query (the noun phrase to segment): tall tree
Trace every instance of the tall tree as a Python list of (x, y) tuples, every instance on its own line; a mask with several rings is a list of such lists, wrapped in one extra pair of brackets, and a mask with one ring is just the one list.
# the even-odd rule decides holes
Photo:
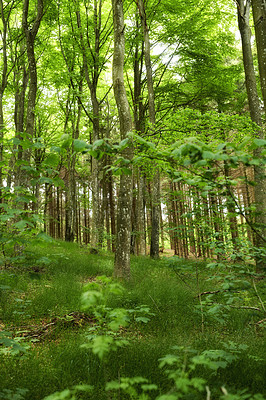
[(251, 118), (257, 125), (261, 126), (262, 124), (260, 105), (260, 100), (258, 94), (256, 76), (254, 67), (252, 50), (251, 43), (251, 30), (249, 24), (251, 2), (244, 0), (236, 0), (237, 4), (238, 22), (239, 31), (241, 36), (242, 49), (244, 70), (245, 72), (245, 81)]
[[(124, 19), (123, 0), (112, 0), (114, 35), (113, 72), (113, 86), (114, 94), (118, 110), (120, 127), (120, 134), (121, 140), (125, 139), (127, 135), (132, 129), (132, 119), (124, 82), (124, 67), (125, 45), (125, 39), (124, 32), (125, 28)], [(117, 236), (114, 271), (114, 274), (117, 278), (130, 279), (130, 246), (131, 224), (132, 192), (132, 175), (121, 174), (117, 212)], [(124, 152), (124, 157), (128, 159), (132, 159), (133, 151), (132, 147), (128, 147)]]
[[(239, 30), (241, 35), (243, 59), (245, 74), (245, 80), (251, 119), (260, 127), (258, 131), (258, 137), (263, 140), (264, 136), (262, 122), (260, 101), (257, 89), (256, 77), (254, 68), (251, 44), (251, 32), (249, 22), (251, 0), (237, 0), (238, 22)], [(255, 237), (255, 243), (257, 247), (265, 248), (266, 232), (266, 185), (265, 168), (260, 166), (254, 166), (254, 180), (256, 184), (254, 190), (256, 207), (255, 224), (256, 228)], [(261, 86), (265, 108), (266, 100), (266, 23), (265, 18), (266, 14), (264, 1), (253, 1), (252, 4), (255, 27), (259, 66)], [(261, 257), (256, 258), (257, 269), (261, 269), (266, 267), (266, 260), (263, 261)], [(254, 153), (255, 157), (260, 157), (260, 151), (258, 148)]]
[[(1, 65), (0, 84), (0, 164), (2, 164), (3, 160), (3, 141), (5, 125), (4, 120), (4, 112), (3, 103), (4, 93), (7, 87), (8, 81), (9, 76), (17, 60), (9, 56), (10, 52), (12, 55), (12, 35), (10, 35), (10, 21), (12, 17), (12, 13), (16, 5), (14, 0), (10, 1), (6, 4), (1, 0), (0, 3), (0, 10), (1, 26), (0, 30), (1, 50), (1, 54), (0, 61)], [(2, 165), (0, 165), (0, 188), (2, 185), (3, 177), (2, 170)], [(1, 200), (1, 188), (0, 189), (0, 202)]]
[[(152, 72), (151, 55), (150, 47), (149, 28), (148, 29), (146, 14), (143, 0), (137, 0), (142, 26), (144, 41), (144, 49), (145, 61), (147, 84), (148, 94), (149, 116), (150, 128), (153, 134), (154, 133), (156, 122), (155, 101)], [(159, 245), (160, 223), (160, 174), (159, 169), (157, 166), (154, 175), (153, 185), (152, 200), (152, 226), (151, 237), (150, 256), (154, 258), (159, 258)]]
[(26, 130), (27, 134), (33, 137), (34, 131), (35, 114), (35, 110), (37, 90), (37, 70), (35, 52), (35, 41), (40, 25), (42, 19), (44, 14), (44, 7), (43, 0), (38, 0), (37, 5), (37, 12), (33, 22), (29, 20), (29, 0), (24, 0), (23, 10), (22, 25), (26, 40), (27, 55), (28, 59), (29, 67), (29, 73), (30, 79), (28, 95), (27, 113), (26, 120)]
[(253, 16), (255, 31), (258, 59), (259, 71), (261, 87), (262, 94), (264, 105), (264, 111), (266, 116), (266, 5), (265, 0), (251, 0)]

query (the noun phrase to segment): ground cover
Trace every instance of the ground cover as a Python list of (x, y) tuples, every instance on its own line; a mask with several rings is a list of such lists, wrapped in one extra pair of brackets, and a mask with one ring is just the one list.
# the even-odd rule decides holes
[[(265, 345), (263, 329), (265, 289), (263, 279), (252, 272), (252, 266), (182, 260), (176, 257), (163, 257), (159, 260), (152, 260), (147, 257), (132, 257), (132, 281), (123, 284), (125, 289), (116, 293), (105, 291), (104, 305), (98, 302), (84, 309), (81, 303), (82, 293), (94, 293), (98, 287), (111, 285), (107, 278), (112, 276), (113, 256), (106, 253), (90, 254), (87, 248), (81, 248), (76, 244), (60, 242), (42, 243), (32, 243), (21, 262), (0, 270), (0, 332), (2, 343), (0, 347), (0, 399), (41, 399), (53, 393), (84, 384), (94, 386), (93, 390), (76, 390), (75, 398), (94, 399), (210, 399), (264, 399)], [(112, 337), (129, 341), (126, 346), (118, 346), (114, 352), (110, 347), (101, 359), (92, 347), (84, 349), (89, 331), (93, 331), (94, 338), (108, 326), (114, 327), (114, 321), (119, 321), (117, 311), (113, 315), (113, 326), (107, 321), (113, 310), (119, 310), (121, 322), (123, 318), (121, 310), (129, 310), (125, 326), (108, 330), (113, 330)], [(52, 398), (74, 398), (74, 392), (65, 392)], [(205, 380), (202, 391), (196, 378)], [(106, 384), (111, 381), (109, 388), (106, 392)], [(241, 393), (245, 388), (250, 395)], [(261, 393), (260, 397), (254, 397), (256, 393)], [(97, 280), (99, 276), (108, 277)], [(92, 301), (88, 294), (87, 301)], [(126, 376), (132, 381), (125, 381)]]

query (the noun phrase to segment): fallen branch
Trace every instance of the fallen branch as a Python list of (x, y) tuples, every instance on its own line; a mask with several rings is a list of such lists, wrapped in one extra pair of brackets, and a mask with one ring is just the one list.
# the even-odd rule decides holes
[(236, 306), (228, 304), (215, 303), (213, 302), (211, 303), (210, 304), (210, 305), (214, 304), (219, 305), (226, 307), (234, 308), (238, 309), (242, 309), (258, 311), (264, 313), (264, 311), (257, 307), (249, 306)]
[(94, 323), (94, 318), (84, 313), (78, 312), (72, 312), (65, 315), (56, 317), (50, 322), (37, 328), (35, 326), (34, 329), (28, 330), (27, 327), (21, 332), (22, 336), (26, 338), (39, 339), (50, 334), (55, 330), (57, 326), (61, 325), (66, 326), (81, 326), (85, 324), (90, 323), (90, 324)]
[(255, 323), (255, 325), (259, 325), (265, 323), (266, 323), (266, 319), (263, 319)]
[[(230, 288), (228, 289), (223, 289), (212, 291), (207, 291), (200, 293), (196, 296), (194, 297), (200, 297), (204, 295), (212, 294), (216, 294), (221, 293), (228, 291), (235, 291), (235, 293), (239, 293), (240, 291), (240, 289), (239, 288), (233, 289), (235, 288)], [(244, 290), (246, 289), (241, 289)]]

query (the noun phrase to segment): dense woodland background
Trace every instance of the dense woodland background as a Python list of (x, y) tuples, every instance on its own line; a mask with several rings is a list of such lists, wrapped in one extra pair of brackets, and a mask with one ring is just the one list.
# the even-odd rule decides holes
[[(143, 336), (148, 342), (154, 333), (161, 337), (169, 329), (168, 345), (173, 344), (175, 313), (182, 313), (186, 305), (198, 301), (198, 316), (183, 314), (198, 335), (211, 335), (216, 324), (223, 326), (221, 335), (232, 335), (231, 340), (243, 331), (249, 339), (255, 331), (254, 348), (261, 345), (261, 328), (265, 322), (265, 307), (260, 293), (266, 261), (265, 240), (266, 221), (265, 212), (266, 187), (265, 182), (266, 43), (266, 8), (264, 0), (92, 0), (0, 0), (0, 265), (2, 276), (0, 283), (1, 319), (14, 332), (25, 323), (27, 306), (36, 318), (51, 316), (52, 321), (42, 321), (43, 331), (26, 327), (31, 332), (23, 338), (42, 336), (46, 328), (57, 325), (59, 319), (77, 324), (97, 322), (105, 333), (104, 318), (114, 318), (111, 329), (123, 326), (123, 311), (112, 314), (106, 305), (112, 302), (112, 281), (94, 278), (100, 274), (111, 275), (124, 281), (127, 286), (127, 299), (120, 294), (120, 307), (128, 302), (135, 319), (132, 330), (123, 332), (133, 338), (140, 328), (135, 324), (148, 321), (147, 315), (136, 317), (143, 312), (149, 315), (151, 309), (161, 316)], [(197, 365), (211, 365), (216, 372), (222, 364), (211, 364), (216, 356), (208, 354), (190, 364), (186, 386), (174, 376), (181, 393), (161, 395), (160, 400), (200, 399), (201, 385), (188, 378)], [(70, 374), (59, 386), (55, 381), (49, 390), (41, 386), (38, 395), (32, 385), (29, 397), (22, 392), (0, 392), (3, 399), (40, 398), (56, 390), (85, 381)], [(95, 371), (100, 371), (94, 380), (107, 382), (112, 374), (102, 360), (105, 346), (113, 350), (111, 338), (97, 347), (89, 347), (101, 360)], [(84, 283), (92, 280), (92, 289), (101, 292), (95, 296), (87, 295), (84, 308), (93, 318), (77, 313), (80, 279)], [(263, 398), (236, 392), (232, 396), (224, 389), (212, 397), (230, 400)], [(23, 360), (15, 366), (4, 358), (7, 371), (20, 379), (23, 375)], [(16, 347), (21, 340), (0, 331), (0, 343)], [(262, 392), (261, 368), (252, 383), (248, 383), (252, 393)], [(48, 399), (74, 399), (81, 388), (68, 392)], [(25, 279), (40, 279), (43, 273), (48, 274), (40, 286), (33, 287), (30, 280), (27, 293)], [(171, 267), (183, 287), (175, 292), (173, 277), (166, 267)], [(208, 349), (211, 342), (198, 339), (194, 348)], [(144, 392), (140, 395), (129, 390), (125, 398), (146, 399)], [(123, 398), (120, 393), (109, 397), (101, 390), (94, 398)], [(252, 313), (243, 318), (232, 312), (233, 308)], [(17, 286), (27, 294), (14, 301)], [(245, 386), (241, 379), (250, 372), (240, 369), (242, 376), (238, 387), (242, 390)], [(61, 278), (65, 272), (73, 282), (73, 288)], [(210, 388), (206, 386), (203, 399), (211, 400)], [(63, 297), (55, 297), (48, 287), (54, 287)], [(237, 354), (244, 349), (233, 344), (230, 349)], [(185, 360), (178, 373), (185, 373), (187, 365)], [(41, 362), (50, 370), (46, 354)], [(47, 291), (47, 300), (41, 300), (42, 289)], [(161, 364), (170, 366), (173, 359), (165, 359)], [(3, 385), (8, 382), (8, 372), (3, 375)], [(162, 352), (155, 350), (154, 358), (162, 357)], [(73, 360), (83, 359), (78, 350)], [(126, 382), (131, 387), (144, 381)], [(160, 333), (157, 328), (165, 313)], [(23, 304), (20, 311), (11, 304)], [(149, 304), (148, 308), (140, 305), (139, 300)], [(98, 304), (95, 298), (101, 298), (104, 306)], [(218, 387), (226, 377), (219, 377)], [(168, 260), (159, 256), (176, 256)], [(164, 393), (165, 380), (159, 391)], [(154, 288), (157, 297), (148, 290)], [(111, 301), (106, 293), (111, 289)], [(226, 311), (220, 304), (226, 301)], [(21, 380), (21, 388), (28, 386)], [(253, 294), (244, 290), (251, 288)]]
[[(114, 24), (111, 3), (107, 1), (82, 2), (72, 1), (1, 1), (1, 93), (0, 112), (1, 138), (2, 226), (14, 236), (14, 226), (20, 230), (41, 230), (54, 238), (88, 244), (93, 248), (104, 248), (115, 252), (117, 234), (121, 228), (115, 215), (122, 215), (118, 199), (124, 197), (132, 221), (124, 221), (122, 225), (127, 225), (127, 238), (131, 231), (130, 250), (132, 254), (145, 254), (150, 250), (153, 257), (159, 257), (159, 239), (161, 250), (168, 246), (182, 257), (214, 257), (218, 247), (225, 252), (239, 251), (239, 247), (254, 242), (254, 232), (246, 222), (252, 203), (262, 204), (265, 193), (263, 175), (247, 163), (236, 161), (234, 166), (224, 158), (211, 178), (215, 179), (222, 174), (229, 179), (243, 179), (232, 188), (234, 199), (226, 199), (226, 190), (222, 193), (205, 185), (204, 189), (191, 180), (167, 174), (169, 167), (160, 160), (143, 155), (143, 145), (135, 142), (134, 154), (125, 143), (119, 144), (126, 136), (115, 102), (112, 79), (112, 60), (115, 44), (119, 39), (113, 32)], [(213, 147), (224, 142), (239, 144), (244, 138), (257, 136), (263, 139), (263, 130), (257, 130), (249, 118), (262, 127), (263, 103), (265, 96), (265, 41), (263, 37), (265, 26), (265, 8), (262, 2), (253, 2), (254, 21), (249, 26), (250, 2), (189, 1), (125, 2), (122, 33), (125, 37), (124, 80), (131, 122), (130, 131), (153, 143), (156, 149), (166, 148), (177, 142), (192, 137)], [(123, 179), (131, 181), (129, 199), (123, 192)], [(246, 46), (254, 55), (254, 62), (246, 57)], [(243, 45), (244, 65), (237, 23), (237, 17)], [(258, 180), (261, 189), (254, 189), (249, 183)], [(205, 154), (206, 169), (210, 168), (210, 154)], [(257, 34), (258, 52), (254, 40), (254, 26)], [(258, 59), (260, 68), (261, 86), (258, 79)], [(179, 162), (172, 170), (182, 169)], [(252, 75), (256, 79), (249, 88)], [(259, 11), (263, 18), (256, 20)], [(261, 30), (262, 40), (258, 39)]]

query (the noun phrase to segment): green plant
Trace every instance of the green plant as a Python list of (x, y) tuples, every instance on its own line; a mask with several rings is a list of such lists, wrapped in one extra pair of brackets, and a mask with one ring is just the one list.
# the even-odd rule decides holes
[(54, 393), (50, 395), (45, 397), (43, 400), (74, 400), (76, 399), (76, 395), (81, 392), (90, 392), (93, 388), (89, 385), (77, 385), (73, 387), (74, 388), (64, 390), (59, 392), (59, 391)]
[(17, 356), (15, 355), (25, 354), (30, 347), (29, 343), (25, 341), (25, 338), (17, 336), (18, 337), (12, 337), (12, 332), (2, 331), (0, 333), (0, 345), (4, 346), (0, 348), (0, 354), (6, 355)]
[(26, 398), (25, 396), (27, 395), (28, 391), (27, 389), (19, 388), (18, 388), (14, 390), (4, 389), (1, 391), (0, 392), (0, 398), (3, 400), (22, 400)]
[(129, 399), (134, 400), (146, 400), (151, 399), (147, 392), (153, 391), (158, 389), (158, 386), (154, 384), (150, 384), (148, 380), (142, 377), (135, 377), (129, 378), (121, 377), (120, 381), (113, 381), (106, 384), (105, 391), (123, 391), (127, 395)]
[(102, 361), (106, 354), (128, 344), (128, 340), (122, 336), (121, 331), (122, 328), (126, 328), (130, 320), (130, 316), (132, 316), (136, 322), (140, 322), (147, 323), (149, 320), (148, 316), (154, 315), (147, 306), (139, 306), (133, 309), (115, 308), (111, 308), (107, 306), (108, 301), (112, 295), (118, 296), (123, 294), (124, 290), (123, 286), (106, 276), (101, 276), (96, 278), (96, 282), (91, 282), (85, 285), (81, 300), (82, 302), (82, 309), (93, 314), (95, 322), (91, 328), (89, 328), (87, 337), (88, 343), (85, 343), (82, 347), (91, 349)]

